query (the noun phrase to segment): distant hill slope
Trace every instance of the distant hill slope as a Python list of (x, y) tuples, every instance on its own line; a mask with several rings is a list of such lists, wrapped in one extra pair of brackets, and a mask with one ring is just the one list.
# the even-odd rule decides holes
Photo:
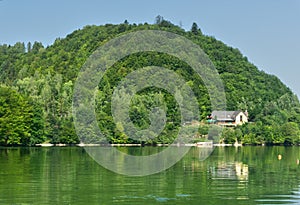
[[(44, 134), (49, 141), (54, 142), (78, 143), (73, 127), (71, 111), (73, 84), (81, 67), (87, 59), (100, 45), (121, 34), (138, 30), (152, 29), (169, 31), (184, 36), (200, 46), (213, 62), (224, 83), (226, 93), (228, 110), (248, 110), (251, 121), (260, 122), (265, 125), (271, 125), (275, 123), (299, 122), (299, 103), (297, 98), (288, 87), (281, 82), (276, 76), (267, 74), (249, 62), (246, 57), (242, 55), (238, 49), (230, 47), (212, 37), (204, 35), (195, 24), (191, 31), (186, 31), (164, 20), (153, 25), (147, 23), (138, 25), (125, 23), (117, 25), (108, 24), (101, 26), (87, 26), (68, 35), (64, 38), (56, 39), (53, 45), (46, 48), (40, 43), (36, 42), (32, 44), (17, 43), (13, 46), (0, 45), (0, 83), (11, 87), (23, 95), (34, 99), (36, 106), (42, 108), (44, 129)], [(123, 136), (114, 124), (111, 116), (109, 99), (113, 89), (121, 79), (132, 70), (149, 65), (163, 66), (174, 70), (188, 81), (198, 98), (202, 120), (211, 112), (210, 105), (206, 89), (201, 79), (191, 71), (188, 65), (173, 57), (164, 54), (150, 53), (132, 55), (118, 63), (108, 72), (99, 85), (99, 102), (97, 108), (99, 126), (104, 129), (111, 142), (129, 142), (128, 136)], [(147, 95), (149, 99), (145, 101), (146, 93), (140, 93), (136, 100), (136, 110), (130, 113), (137, 113), (142, 116), (143, 122), (138, 122), (139, 116), (131, 116), (140, 128), (148, 126), (147, 114), (149, 107), (153, 106), (152, 98), (160, 98), (156, 95), (161, 91), (150, 89)], [(166, 93), (162, 93), (162, 98), (168, 99), (173, 111), (169, 112), (170, 121), (178, 122), (178, 116), (171, 113), (176, 111), (176, 101)], [(170, 142), (163, 137), (156, 142)]]

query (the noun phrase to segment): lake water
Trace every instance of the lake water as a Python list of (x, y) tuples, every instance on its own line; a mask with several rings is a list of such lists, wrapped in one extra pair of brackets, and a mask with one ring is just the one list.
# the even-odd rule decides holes
[[(0, 204), (99, 204), (140, 204), (144, 205), (161, 204), (223, 204), (300, 204), (300, 167), (298, 159), (300, 159), (300, 147), (222, 147), (216, 148), (208, 159), (201, 161), (202, 148), (193, 147), (184, 158), (168, 170), (153, 175), (142, 177), (129, 177), (116, 174), (100, 166), (80, 147), (52, 147), (50, 148), (0, 148)], [(148, 153), (157, 148), (151, 147), (120, 148), (126, 152)], [(277, 159), (279, 154), (282, 156), (281, 160)]]

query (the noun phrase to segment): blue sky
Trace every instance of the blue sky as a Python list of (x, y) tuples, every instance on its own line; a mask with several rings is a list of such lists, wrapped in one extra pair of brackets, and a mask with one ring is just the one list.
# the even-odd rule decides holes
[(50, 1), (40, 0), (0, 0), (0, 44), (13, 44), (18, 41), (25, 42), (41, 41), (45, 45), (51, 45), (57, 37), (63, 37), (75, 30), (89, 24), (99, 25), (107, 23), (121, 23), (126, 19), (131, 23), (153, 23), (156, 16), (160, 15), (175, 24), (180, 24), (186, 29), (190, 29), (192, 22), (196, 22), (204, 34), (213, 36), (231, 46), (237, 48), (254, 64), (260, 69), (277, 76), (300, 97), (300, 0), (217, 0), (204, 1), (200, 0), (189, 0), (179, 1), (173, 0), (153, 1), (131, 0), (112, 0), (108, 1), (96, 0), (54, 0)]

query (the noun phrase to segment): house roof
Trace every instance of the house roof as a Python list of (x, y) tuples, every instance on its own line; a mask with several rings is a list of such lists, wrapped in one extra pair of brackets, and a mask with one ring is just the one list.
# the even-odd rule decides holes
[(237, 115), (241, 113), (241, 112), (244, 113), (241, 111), (213, 111), (211, 115), (212, 119), (216, 119), (215, 118), (219, 121), (234, 121)]

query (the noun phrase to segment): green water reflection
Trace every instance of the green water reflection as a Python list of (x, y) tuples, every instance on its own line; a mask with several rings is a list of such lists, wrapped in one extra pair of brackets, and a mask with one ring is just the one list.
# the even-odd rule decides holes
[[(150, 204), (293, 204), (300, 204), (300, 169), (299, 165), (300, 153), (300, 147), (225, 147), (216, 148), (210, 157), (202, 161), (204, 148), (192, 148), (185, 157), (171, 168), (158, 174), (144, 177), (128, 177), (116, 174), (101, 167), (88, 156), (83, 148), (75, 147), (64, 147), (56, 148), (51, 148), (0, 148), (0, 204), (141, 204), (145, 205)], [(152, 153), (160, 149), (151, 147), (131, 148), (120, 148), (124, 152), (138, 154)], [(283, 156), (281, 160), (277, 159), (279, 154)], [(119, 164), (125, 163), (120, 159)]]

